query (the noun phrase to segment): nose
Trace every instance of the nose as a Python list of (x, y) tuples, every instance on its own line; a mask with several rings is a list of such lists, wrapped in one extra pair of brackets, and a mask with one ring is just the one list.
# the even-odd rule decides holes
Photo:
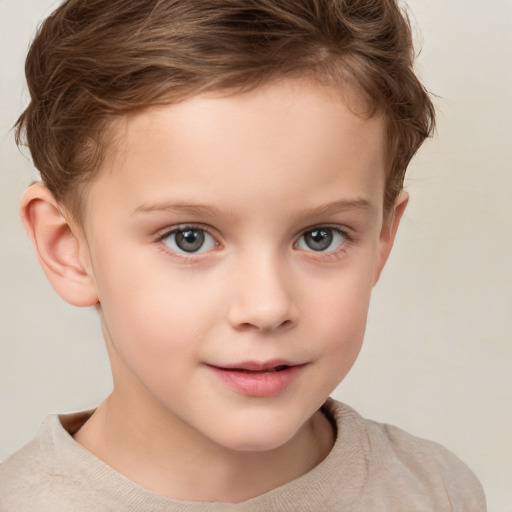
[(298, 310), (295, 302), (292, 288), (291, 277), (285, 271), (285, 265), (276, 257), (264, 257), (260, 253), (259, 257), (254, 257), (239, 263), (237, 271), (232, 274), (232, 287), (233, 293), (227, 316), (232, 327), (238, 330), (251, 330), (263, 332), (269, 332), (289, 329), (298, 322)]

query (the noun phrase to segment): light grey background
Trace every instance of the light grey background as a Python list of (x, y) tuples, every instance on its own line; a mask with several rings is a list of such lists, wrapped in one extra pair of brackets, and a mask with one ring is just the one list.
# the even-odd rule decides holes
[[(512, 267), (512, 0), (410, 0), (414, 21), (422, 30), (416, 37), (423, 48), (417, 66), (429, 89), (438, 95), (439, 122), (438, 135), (427, 143), (411, 167), (407, 184), (412, 198), (388, 267), (375, 291), (365, 345), (357, 364), (335, 394), (368, 417), (398, 425), (418, 435), (433, 439), (449, 447), (472, 467), (486, 488), (490, 512), (512, 512)], [(19, 198), (24, 188), (36, 177), (29, 160), (18, 153), (9, 130), (26, 102), (22, 64), (37, 23), (59, 3), (48, 0), (0, 0), (0, 232), (0, 460), (32, 438), (46, 413), (91, 408), (109, 392), (111, 381), (95, 311), (75, 309), (65, 304), (49, 287), (23, 232), (17, 211)]]

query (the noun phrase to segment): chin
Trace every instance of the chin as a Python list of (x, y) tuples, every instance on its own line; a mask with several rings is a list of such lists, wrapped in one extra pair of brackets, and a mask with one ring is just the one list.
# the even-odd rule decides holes
[(300, 429), (301, 425), (284, 424), (280, 422), (272, 422), (262, 419), (258, 422), (252, 422), (251, 425), (238, 427), (225, 430), (217, 439), (217, 443), (231, 450), (241, 452), (263, 452), (278, 449), (290, 441)]

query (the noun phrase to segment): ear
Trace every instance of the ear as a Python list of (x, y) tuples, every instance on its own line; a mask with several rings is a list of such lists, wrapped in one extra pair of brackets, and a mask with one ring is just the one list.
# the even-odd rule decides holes
[(93, 306), (98, 303), (98, 299), (90, 265), (87, 259), (88, 254), (84, 237), (80, 241), (78, 227), (72, 228), (55, 199), (49, 190), (41, 184), (34, 184), (27, 189), (23, 195), (20, 207), (22, 222), (35, 250), (40, 263), (49, 281), (58, 294), (70, 304), (81, 307)]
[(379, 244), (374, 276), (374, 286), (378, 281), (382, 271), (392, 249), (400, 221), (408, 203), (409, 199), (408, 193), (402, 189), (391, 211), (385, 216), (379, 238)]

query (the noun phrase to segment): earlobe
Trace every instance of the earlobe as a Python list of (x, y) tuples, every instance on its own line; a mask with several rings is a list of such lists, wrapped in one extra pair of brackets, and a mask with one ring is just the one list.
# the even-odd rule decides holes
[(379, 278), (391, 251), (400, 222), (408, 203), (409, 197), (408, 193), (404, 190), (402, 190), (399, 195), (392, 210), (388, 214), (384, 220), (379, 239), (379, 245), (375, 268), (374, 281), (374, 285), (378, 282)]
[(61, 211), (57, 202), (49, 190), (41, 184), (34, 184), (27, 189), (23, 195), (20, 207), (22, 222), (35, 250), (40, 263), (49, 281), (58, 294), (70, 304), (81, 307), (93, 306), (99, 302), (90, 266), (86, 264), (80, 250), (80, 242), (68, 221)]

